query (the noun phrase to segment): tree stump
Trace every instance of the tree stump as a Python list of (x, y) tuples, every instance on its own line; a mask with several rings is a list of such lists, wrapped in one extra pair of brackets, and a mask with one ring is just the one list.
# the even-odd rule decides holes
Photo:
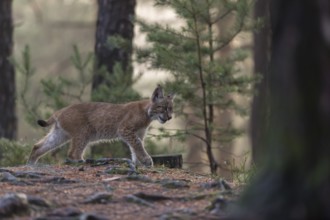
[(160, 165), (162, 165), (166, 167), (173, 168), (182, 168), (183, 160), (182, 155), (180, 154), (174, 154), (172, 155), (156, 155), (152, 156), (153, 161), (155, 166)]

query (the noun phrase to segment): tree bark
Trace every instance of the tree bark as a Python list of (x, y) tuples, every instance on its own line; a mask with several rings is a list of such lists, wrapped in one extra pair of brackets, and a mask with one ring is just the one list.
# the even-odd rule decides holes
[(269, 126), (268, 122), (270, 111), (268, 103), (269, 97), (269, 75), (270, 53), (270, 31), (269, 4), (269, 0), (257, 0), (254, 6), (254, 20), (262, 19), (263, 25), (260, 29), (254, 32), (253, 36), (254, 44), (253, 48), (254, 54), (253, 58), (254, 60), (254, 74), (260, 74), (262, 78), (260, 83), (257, 84), (255, 88), (258, 93), (254, 96), (252, 104), (251, 126), (250, 128), (251, 132), (252, 148), (252, 158), (254, 163), (258, 164), (262, 157), (264, 151), (263, 146), (263, 138), (265, 137), (265, 133)]
[[(118, 62), (120, 63), (125, 73), (132, 75), (131, 57), (132, 55), (132, 43), (134, 35), (134, 25), (132, 20), (135, 14), (135, 10), (136, 0), (127, 0), (123, 1), (113, 0), (98, 0), (98, 9), (97, 26), (95, 40), (96, 69), (98, 70), (103, 67), (106, 67), (107, 72), (111, 74), (113, 71), (114, 65)], [(111, 36), (119, 36), (128, 41), (128, 48), (119, 48), (113, 47), (109, 44), (108, 39)], [(93, 77), (92, 90), (94, 90), (102, 84), (106, 83), (111, 88), (110, 82), (107, 82), (102, 74), (97, 74), (97, 70), (96, 73)]]
[(16, 104), (15, 101), (15, 75), (14, 68), (12, 64), (9, 59), (11, 57), (13, 49), (13, 35), (12, 12), (12, 0), (1, 0), (0, 3), (0, 78), (1, 76), (0, 85), (0, 137), (11, 139), (15, 139), (17, 134)]
[(282, 0), (271, 0), (272, 48), (271, 68), (269, 85), (271, 114), (269, 116), (269, 128), (266, 132), (265, 147), (267, 153), (265, 156), (268, 162), (264, 165), (264, 169), (255, 179), (242, 198), (242, 205), (237, 219), (267, 219), (330, 219), (330, 165), (330, 61), (330, 27), (329, 23), (330, 13), (330, 2), (326, 0), (307, 1), (295, 0), (290, 1)]

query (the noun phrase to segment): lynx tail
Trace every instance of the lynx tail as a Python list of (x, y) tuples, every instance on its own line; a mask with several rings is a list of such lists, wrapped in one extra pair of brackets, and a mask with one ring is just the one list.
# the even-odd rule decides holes
[(39, 119), (41, 120), (37, 120), (37, 123), (42, 127), (46, 127), (54, 123), (55, 122), (53, 117), (49, 118), (47, 121), (43, 120)]

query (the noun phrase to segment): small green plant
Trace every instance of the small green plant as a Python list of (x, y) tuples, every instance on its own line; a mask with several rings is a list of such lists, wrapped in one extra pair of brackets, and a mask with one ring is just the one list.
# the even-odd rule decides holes
[(19, 165), (26, 164), (31, 148), (29, 145), (16, 141), (12, 141), (7, 139), (1, 138), (0, 141), (0, 147), (1, 151), (0, 158), (0, 166), (4, 167), (5, 166), (14, 166)]
[(247, 157), (243, 157), (245, 158), (239, 163), (238, 163), (234, 160), (230, 163), (229, 168), (231, 171), (233, 179), (233, 181), (239, 184), (245, 184), (249, 182), (255, 176), (257, 169), (257, 167), (256, 166), (252, 164), (252, 165), (248, 162)]

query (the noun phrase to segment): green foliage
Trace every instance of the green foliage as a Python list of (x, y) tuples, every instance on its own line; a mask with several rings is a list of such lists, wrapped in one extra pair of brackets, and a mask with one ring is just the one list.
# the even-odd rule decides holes
[(131, 75), (125, 73), (119, 62), (117, 62), (113, 69), (113, 73), (109, 74), (104, 67), (96, 71), (103, 76), (105, 82), (96, 88), (92, 93), (92, 100), (97, 101), (104, 101), (114, 103), (122, 103), (130, 101), (137, 100), (141, 98), (140, 96), (132, 87), (133, 84)]
[(1, 138), (0, 141), (0, 147), (1, 151), (0, 160), (0, 166), (12, 166), (26, 164), (29, 154), (31, 150), (31, 147), (25, 144), (15, 141), (11, 141), (7, 139)]
[(42, 79), (41, 82), (40, 92), (36, 94), (31, 94), (29, 89), (31, 84), (31, 79), (35, 76), (36, 71), (31, 62), (31, 56), (29, 46), (26, 46), (22, 53), (20, 61), (13, 60), (18, 73), (20, 86), (21, 90), (18, 91), (19, 99), (20, 102), (25, 111), (25, 118), (28, 123), (33, 126), (37, 126), (36, 120), (42, 118), (48, 118), (50, 114), (57, 110), (75, 102), (81, 102), (87, 100), (89, 84), (91, 83), (91, 71), (87, 71), (93, 56), (88, 53), (86, 57), (82, 57), (77, 46), (73, 46), (73, 54), (71, 58), (72, 62), (76, 69), (78, 74), (70, 78), (61, 76), (55, 78), (55, 80), (51, 78), (47, 79)]
[[(252, 85), (256, 79), (247, 75), (238, 65), (248, 57), (248, 51), (240, 48), (233, 49), (226, 55), (220, 53), (239, 33), (251, 29), (253, 25), (248, 16), (251, 8), (251, 1), (247, 0), (234, 1), (218, 0), (158, 0), (155, 5), (170, 7), (174, 10), (179, 18), (184, 22), (180, 29), (157, 23), (151, 24), (138, 19), (142, 32), (147, 33), (147, 39), (152, 45), (148, 48), (137, 48), (137, 58), (139, 62), (147, 63), (153, 68), (168, 71), (173, 77), (165, 83), (167, 90), (174, 91), (178, 94), (176, 101), (176, 114), (184, 118), (187, 123), (185, 131), (176, 131), (177, 135), (182, 136), (182, 134), (191, 135), (202, 140), (205, 144), (210, 162), (211, 172), (216, 172), (217, 164), (212, 153), (215, 143), (230, 142), (243, 132), (236, 128), (229, 124), (221, 128), (216, 117), (222, 111), (229, 111), (243, 116), (247, 115), (247, 107), (239, 104), (234, 97), (239, 96), (247, 96), (252, 94)], [(217, 24), (228, 17), (233, 21), (231, 27), (222, 31), (220, 35)], [(170, 135), (165, 132), (165, 136)]]
[[(92, 94), (92, 101), (104, 101), (114, 103), (120, 103), (132, 101), (137, 100), (141, 98), (140, 96), (132, 87), (140, 78), (142, 76), (141, 74), (135, 78), (133, 76), (133, 70), (131, 64), (127, 64), (124, 68), (120, 62), (116, 62), (110, 74), (105, 65), (100, 68), (94, 68), (94, 74), (97, 75), (97, 74), (101, 75), (103, 79), (103, 83), (96, 88), (93, 89)], [(131, 50), (131, 44), (130, 40), (125, 39), (119, 36), (109, 36), (107, 42), (107, 46), (109, 49), (113, 49), (117, 48), (121, 50)]]
[(41, 80), (42, 90), (43, 88), (43, 93), (46, 97), (46, 100), (50, 100), (47, 103), (47, 107), (56, 110), (64, 107), (75, 102), (80, 102), (87, 101), (89, 92), (88, 89), (92, 80), (92, 75), (90, 70), (87, 69), (91, 67), (91, 63), (93, 56), (92, 52), (88, 54), (83, 58), (78, 48), (75, 44), (73, 47), (73, 55), (71, 56), (71, 60), (77, 72), (76, 76), (67, 77), (61, 76), (57, 77), (56, 80), (52, 79), (45, 79)]
[(18, 94), (18, 99), (25, 110), (25, 120), (30, 124), (35, 126), (35, 122), (38, 117), (39, 114), (40, 116), (40, 110), (39, 112), (38, 107), (41, 103), (40, 99), (37, 101), (36, 97), (32, 97), (34, 94), (33, 95), (29, 94), (29, 85), (31, 84), (30, 79), (35, 75), (36, 71), (34, 67), (32, 66), (31, 61), (30, 54), (30, 50), (29, 46), (25, 46), (24, 50), (22, 52), (21, 57), (21, 61), (18, 61), (12, 58), (12, 62), (14, 65), (18, 74), (19, 88), (22, 88), (17, 92)]
[(229, 165), (229, 169), (230, 169), (232, 173), (233, 181), (239, 184), (246, 184), (250, 182), (253, 178), (255, 175), (257, 171), (257, 167), (254, 165), (249, 165), (249, 163), (246, 156), (245, 158), (244, 156), (244, 160), (238, 163), (233, 159), (230, 163)]

